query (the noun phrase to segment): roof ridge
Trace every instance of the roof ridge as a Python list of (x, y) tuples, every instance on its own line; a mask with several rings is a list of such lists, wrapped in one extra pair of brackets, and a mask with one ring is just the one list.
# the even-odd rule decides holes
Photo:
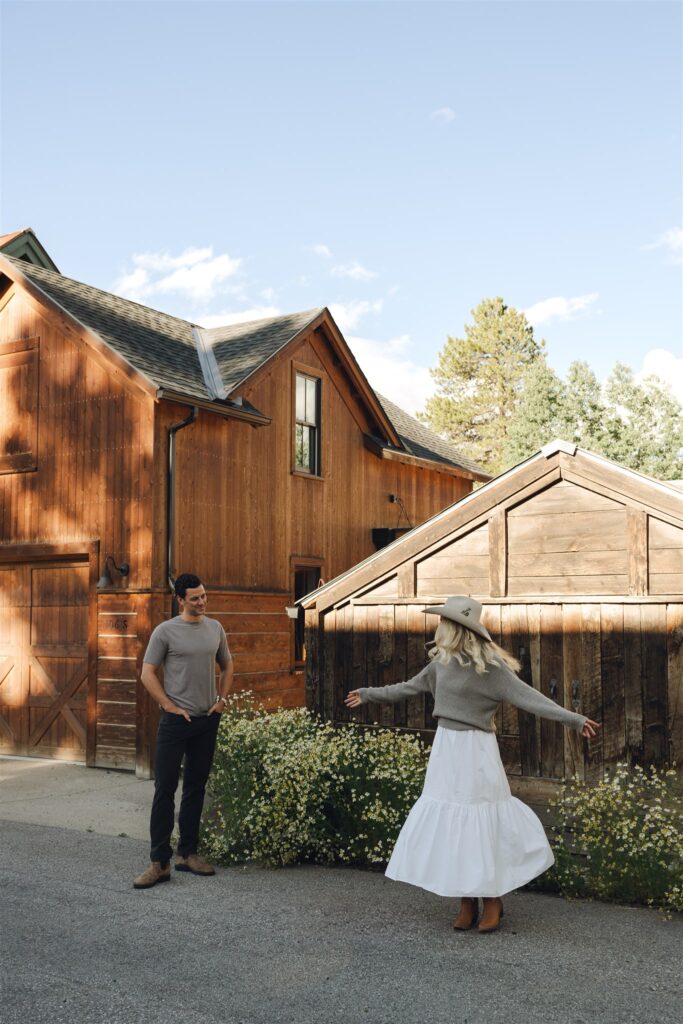
[(260, 318), (246, 321), (237, 321), (232, 323), (220, 324), (210, 328), (201, 327), (202, 332), (211, 332), (229, 329), (246, 328), (258, 324), (263, 325), (306, 315), (310, 315), (311, 319), (323, 312), (327, 308), (325, 305), (304, 310), (295, 311), (288, 313), (278, 314), (277, 316)]

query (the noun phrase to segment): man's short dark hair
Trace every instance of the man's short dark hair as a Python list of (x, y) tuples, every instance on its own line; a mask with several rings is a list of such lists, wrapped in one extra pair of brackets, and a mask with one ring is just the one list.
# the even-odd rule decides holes
[(188, 573), (182, 573), (175, 581), (174, 587), (176, 596), (184, 600), (188, 589), (196, 588), (202, 585), (202, 581), (196, 575)]

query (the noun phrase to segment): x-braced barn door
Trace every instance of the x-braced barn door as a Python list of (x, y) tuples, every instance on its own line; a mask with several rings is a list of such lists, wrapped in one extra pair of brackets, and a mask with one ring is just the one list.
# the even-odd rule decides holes
[(85, 760), (86, 744), (86, 703), (88, 672), (88, 563), (38, 562), (0, 566), (0, 752), (73, 760)]

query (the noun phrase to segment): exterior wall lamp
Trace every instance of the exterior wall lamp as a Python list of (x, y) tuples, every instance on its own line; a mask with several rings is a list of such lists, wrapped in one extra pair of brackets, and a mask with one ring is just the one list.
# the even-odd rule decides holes
[(123, 579), (129, 575), (130, 569), (129, 564), (124, 562), (119, 566), (111, 555), (107, 554), (104, 561), (103, 573), (96, 585), (97, 589), (104, 589), (112, 587), (113, 583), (111, 575), (109, 570), (108, 563), (111, 562), (114, 569), (119, 575)]

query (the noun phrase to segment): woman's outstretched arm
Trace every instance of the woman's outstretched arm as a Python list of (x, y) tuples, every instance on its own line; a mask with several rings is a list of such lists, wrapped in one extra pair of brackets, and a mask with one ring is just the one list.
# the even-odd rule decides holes
[(407, 681), (387, 686), (363, 688), (351, 691), (344, 700), (345, 705), (351, 709), (359, 707), (362, 703), (394, 703), (423, 692), (433, 692), (435, 681), (434, 663), (430, 662), (419, 674)]
[(588, 738), (594, 737), (600, 725), (584, 716), (566, 709), (524, 682), (505, 666), (501, 666), (495, 674), (491, 669), (491, 684), (495, 689), (496, 697), (521, 709), (551, 720), (559, 721), (567, 727), (575, 729)]

